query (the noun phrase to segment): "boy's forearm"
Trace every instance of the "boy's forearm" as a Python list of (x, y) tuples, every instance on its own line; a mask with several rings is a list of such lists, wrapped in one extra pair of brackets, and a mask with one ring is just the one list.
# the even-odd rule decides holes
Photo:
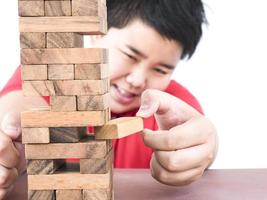
[(2, 119), (6, 113), (11, 112), (20, 112), (31, 109), (41, 107), (48, 106), (45, 100), (41, 97), (24, 97), (21, 90), (17, 90), (6, 94), (4, 96), (0, 97), (0, 121), (1, 123)]

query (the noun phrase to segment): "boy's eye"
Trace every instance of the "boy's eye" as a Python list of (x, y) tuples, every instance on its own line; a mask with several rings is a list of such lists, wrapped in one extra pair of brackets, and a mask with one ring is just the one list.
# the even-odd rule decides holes
[(123, 52), (127, 57), (134, 61), (138, 61), (137, 58), (125, 52)]
[(167, 72), (159, 68), (154, 68), (154, 72), (155, 71), (159, 73), (164, 75), (168, 73)]

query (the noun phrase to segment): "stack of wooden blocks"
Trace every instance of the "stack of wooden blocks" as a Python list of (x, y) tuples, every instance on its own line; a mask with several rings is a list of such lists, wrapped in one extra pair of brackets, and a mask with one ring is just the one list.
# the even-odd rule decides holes
[[(46, 109), (38, 109), (21, 113), (22, 140), (25, 145), (25, 153), (27, 161), (28, 185), (28, 199), (48, 200), (50, 199), (65, 200), (69, 199), (74, 200), (108, 200), (113, 198), (112, 169), (112, 143), (111, 139), (120, 138), (139, 131), (143, 129), (142, 118), (123, 118), (110, 121), (109, 96), (109, 85), (107, 59), (107, 53), (106, 49), (83, 48), (83, 35), (104, 35), (107, 30), (106, 0), (19, 0), (21, 56), (23, 89), (24, 96), (50, 96), (50, 107)], [(88, 126), (94, 127), (94, 134), (89, 136), (86, 130)], [(79, 162), (70, 164), (65, 161), (70, 158), (76, 158)]]
[[(19, 0), (20, 31), (23, 90), (25, 96), (50, 96), (50, 110), (36, 110), (22, 113), (21, 119), (27, 164), (28, 182), (28, 199), (46, 200), (51, 199), (64, 200), (69, 199), (73, 200), (100, 199), (112, 199), (112, 147), (111, 140), (96, 140), (87, 134), (87, 126), (103, 126), (110, 118), (108, 100), (109, 83), (108, 78), (107, 53), (105, 49), (89, 49), (83, 48), (83, 35), (90, 35), (105, 34), (107, 29), (106, 8), (105, 0)], [(66, 164), (67, 158), (76, 158), (80, 161), (72, 165)]]

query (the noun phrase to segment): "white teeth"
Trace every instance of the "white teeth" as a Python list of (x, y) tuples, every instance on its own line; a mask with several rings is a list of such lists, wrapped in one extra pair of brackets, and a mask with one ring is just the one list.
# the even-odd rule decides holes
[(134, 95), (121, 88), (117, 87), (117, 88), (121, 95), (128, 97), (130, 97), (134, 96)]

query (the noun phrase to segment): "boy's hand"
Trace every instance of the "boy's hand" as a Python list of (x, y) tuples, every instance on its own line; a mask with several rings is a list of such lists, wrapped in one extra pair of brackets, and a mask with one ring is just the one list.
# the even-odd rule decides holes
[(210, 121), (189, 105), (177, 98), (169, 94), (156, 90), (146, 90), (142, 95), (141, 102), (141, 106), (136, 116), (144, 117), (145, 118), (154, 115), (158, 123), (159, 131), (144, 130), (142, 135), (145, 144), (155, 150), (154, 151), (150, 164), (151, 172), (152, 176), (160, 182), (170, 185), (176, 186), (180, 186), (188, 184), (198, 179), (202, 176), (204, 171), (213, 161), (216, 155), (217, 149), (217, 136), (216, 131), (213, 125)]
[(24, 148), (21, 142), (20, 113), (8, 113), (4, 115), (2, 120), (0, 123), (0, 199), (3, 199), (12, 189), (15, 181), (19, 174), (25, 170)]

